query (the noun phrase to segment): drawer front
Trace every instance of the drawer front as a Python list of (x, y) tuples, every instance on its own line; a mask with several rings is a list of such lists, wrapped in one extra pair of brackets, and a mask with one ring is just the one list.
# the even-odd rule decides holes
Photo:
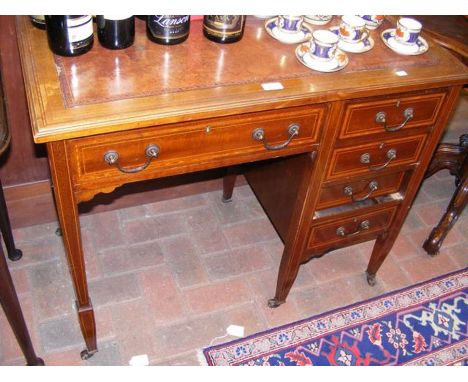
[[(317, 143), (320, 130), (327, 107), (321, 105), (312, 107), (299, 107), (270, 112), (249, 114), (241, 117), (228, 117), (196, 122), (154, 127), (74, 140), (69, 141), (69, 150), (76, 161), (74, 165), (74, 174), (77, 183), (98, 182), (108, 176), (108, 181), (125, 182), (204, 169), (303, 152), (312, 151), (313, 144)], [(291, 126), (300, 126), (297, 135), (292, 134), (290, 130)], [(105, 163), (105, 155), (110, 152), (114, 154), (109, 159), (113, 164)], [(152, 150), (147, 157), (146, 153), (150, 145), (155, 145)], [(264, 129), (259, 134), (257, 129)]]
[(349, 103), (345, 106), (345, 110), (342, 127), (339, 138), (344, 139), (384, 133), (390, 133), (398, 131), (409, 130), (418, 127), (431, 126), (435, 124), (440, 109), (446, 97), (446, 93), (439, 91), (434, 93), (418, 95), (403, 95), (390, 98), (380, 98), (376, 100), (354, 101)]
[(364, 238), (369, 239), (370, 236), (374, 237), (382, 232), (390, 226), (398, 206), (391, 207), (342, 219), (334, 219), (332, 222), (314, 225), (309, 236), (308, 249), (316, 249), (330, 247), (338, 247), (342, 244), (355, 240), (358, 241)]
[(404, 182), (406, 172), (396, 172), (398, 173), (382, 174), (364, 179), (360, 178), (356, 180), (351, 180), (344, 183), (334, 184), (323, 187), (320, 193), (319, 201), (317, 209), (323, 209), (345, 204), (350, 203), (359, 202), (376, 197), (397, 192), (401, 189)]
[(396, 139), (388, 139), (369, 144), (336, 149), (333, 153), (326, 180), (331, 180), (363, 174), (378, 174), (388, 168), (403, 165), (409, 165), (417, 162), (424, 147), (424, 143), (426, 139), (426, 134)]

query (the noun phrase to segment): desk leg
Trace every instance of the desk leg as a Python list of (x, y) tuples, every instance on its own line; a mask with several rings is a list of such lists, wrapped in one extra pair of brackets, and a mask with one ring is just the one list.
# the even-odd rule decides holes
[(285, 303), (287, 297), (296, 278), (298, 274), (299, 268), (301, 264), (299, 261), (298, 256), (290, 256), (291, 252), (289, 248), (285, 247), (283, 255), (281, 261), (278, 273), (277, 285), (275, 295), (275, 297), (267, 301), (270, 308), (275, 308)]
[(223, 178), (223, 195), (222, 200), (225, 204), (232, 201), (233, 188), (234, 190), (235, 183), (239, 169), (238, 166), (230, 166), (226, 168), (226, 172)]
[(83, 359), (87, 359), (97, 351), (96, 332), (94, 313), (88, 293), (88, 289), (81, 238), (78, 208), (73, 188), (72, 175), (68, 166), (65, 142), (60, 141), (56, 142), (48, 143), (48, 153), (52, 178), (53, 182), (56, 206), (59, 219), (62, 230), (68, 264), (75, 292), (77, 308), (81, 330), (86, 344), (87, 349), (80, 354)]

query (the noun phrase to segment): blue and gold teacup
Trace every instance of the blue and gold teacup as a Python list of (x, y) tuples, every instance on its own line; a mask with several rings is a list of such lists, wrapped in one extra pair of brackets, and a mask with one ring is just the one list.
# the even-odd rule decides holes
[(278, 27), (280, 31), (287, 33), (296, 33), (300, 31), (301, 31), (303, 22), (303, 17), (301, 16), (279, 15), (277, 19), (277, 27)]
[(336, 34), (328, 30), (317, 30), (312, 33), (312, 38), (310, 41), (310, 48), (309, 52), (312, 58), (317, 60), (324, 61), (330, 61), (334, 59), (336, 51), (339, 38)]
[(396, 31), (395, 29), (395, 40), (400, 43), (407, 45), (411, 45), (415, 44), (421, 32), (422, 24), (418, 21), (414, 19), (410, 18), (403, 17), (398, 20)]
[(357, 15), (360, 17), (366, 22), (366, 25), (367, 29), (371, 30), (375, 29), (380, 26), (384, 19), (384, 16), (382, 15)]
[(360, 17), (352, 15), (344, 15), (342, 17), (339, 29), (340, 38), (344, 41), (350, 43), (357, 43), (362, 41), (368, 38), (369, 32), (366, 28), (366, 24), (365, 20)]

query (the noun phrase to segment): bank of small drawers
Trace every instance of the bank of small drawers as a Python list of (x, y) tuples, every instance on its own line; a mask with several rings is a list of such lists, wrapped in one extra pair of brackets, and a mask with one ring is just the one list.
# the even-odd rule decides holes
[(336, 138), (320, 190), (316, 210), (309, 234), (308, 249), (314, 252), (342, 246), (355, 242), (372, 239), (387, 229), (390, 225), (400, 202), (404, 197), (407, 186), (424, 150), (428, 135), (437, 121), (439, 112), (447, 94), (444, 88), (417, 93), (409, 93), (371, 98), (345, 101), (339, 126), (340, 130)]
[[(340, 130), (331, 157), (321, 192), (318, 208), (327, 208), (338, 204), (352, 203), (354, 199), (343, 194), (344, 187), (352, 187), (354, 197), (360, 200), (359, 195), (372, 197), (397, 192), (404, 186), (403, 179), (406, 170), (413, 169), (417, 166), (426, 143), (427, 136), (437, 121), (440, 109), (447, 95), (447, 89), (437, 89), (416, 93), (409, 93), (346, 101), (344, 107), (340, 124)], [(371, 186), (377, 184), (377, 188), (369, 194), (369, 186), (372, 181)], [(406, 178), (410, 177), (406, 171)]]

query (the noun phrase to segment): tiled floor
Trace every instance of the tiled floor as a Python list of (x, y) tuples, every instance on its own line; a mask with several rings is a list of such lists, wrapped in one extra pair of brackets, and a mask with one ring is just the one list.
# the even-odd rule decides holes
[[(303, 266), (286, 304), (273, 310), (266, 307), (266, 302), (274, 293), (277, 270), (283, 246), (277, 235), (249, 187), (244, 185), (235, 189), (234, 202), (227, 204), (220, 203), (221, 191), (213, 192), (82, 217), (82, 228), (91, 296), (96, 313), (99, 352), (88, 361), (82, 361), (79, 355), (83, 345), (73, 305), (74, 298), (61, 240), (55, 233), (56, 224), (48, 224), (19, 229), (14, 232), (18, 246), (25, 252), (22, 261), (9, 264), (37, 353), (50, 365), (127, 365), (133, 355), (147, 354), (152, 365), (198, 365), (197, 350), (209, 345), (229, 340), (230, 336), (221, 338), (230, 324), (243, 325), (247, 335), (377, 295), (468, 266), (468, 212), (464, 214), (446, 239), (439, 256), (431, 258), (421, 248), (422, 243), (445, 209), (454, 190), (453, 178), (445, 170), (425, 181), (401, 233), (390, 255), (378, 273), (378, 284), (372, 288), (366, 284), (364, 273), (373, 243), (367, 243), (336, 251)], [(23, 365), (24, 360), (4, 316), (0, 310), (0, 365)], [(466, 128), (468, 102), (465, 96), (446, 137), (454, 142)]]

